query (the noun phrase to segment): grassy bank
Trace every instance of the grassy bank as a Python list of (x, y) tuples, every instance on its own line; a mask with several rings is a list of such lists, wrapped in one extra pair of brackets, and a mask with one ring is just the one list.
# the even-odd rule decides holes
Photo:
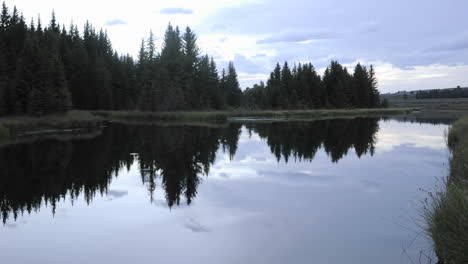
[(42, 134), (48, 134), (66, 131), (71, 131), (81, 129), (86, 129), (95, 128), (101, 125), (101, 119), (86, 111), (72, 111), (61, 115), (51, 115), (40, 117), (28, 117), (24, 116), (12, 117), (4, 117), (0, 118), (0, 143), (4, 142), (14, 137), (30, 136)]
[(429, 99), (393, 99), (389, 98), (389, 103), (391, 107), (415, 107), (423, 109), (440, 110), (463, 111), (468, 112), (468, 98), (451, 98)]
[(468, 118), (463, 118), (454, 123), (450, 129), (448, 135), (448, 146), (451, 152), (450, 163), (450, 172), (448, 178), (442, 191), (431, 194), (431, 198), (428, 202), (424, 213), (428, 226), (427, 231), (430, 237), (433, 239), (435, 251), (444, 264), (460, 264), (468, 263)]
[(315, 119), (355, 116), (376, 115), (396, 115), (410, 113), (414, 108), (391, 108), (387, 109), (344, 109), (310, 110), (306, 110), (254, 111), (243, 110), (223, 111), (211, 111), (169, 112), (151, 112), (129, 111), (95, 111), (91, 113), (108, 120), (155, 121), (193, 120), (202, 121), (224, 121), (230, 118), (244, 118), (248, 117), (253, 118), (286, 118), (297, 117)]
[(15, 117), (6, 117), (0, 118), (0, 143), (10, 138), (15, 137), (38, 135), (81, 129), (96, 127), (100, 125), (102, 120), (116, 121), (130, 123), (167, 122), (171, 123), (190, 122), (194, 122), (198, 123), (203, 122), (209, 123), (226, 121), (231, 118), (266, 118), (270, 119), (279, 118), (283, 119), (288, 118), (316, 119), (363, 116), (382, 116), (406, 114), (414, 110), (414, 108), (391, 108), (387, 109), (343, 109), (309, 110), (253, 111), (245, 110), (217, 111), (144, 112), (138, 111), (95, 111), (91, 112), (83, 111), (71, 111), (63, 115), (52, 115), (41, 117), (27, 117), (23, 116)]

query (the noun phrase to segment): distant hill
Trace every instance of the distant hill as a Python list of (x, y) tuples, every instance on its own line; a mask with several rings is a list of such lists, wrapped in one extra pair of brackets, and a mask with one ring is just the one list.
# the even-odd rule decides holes
[(408, 100), (425, 99), (430, 99), (453, 98), (468, 98), (468, 87), (459, 87), (455, 88), (434, 89), (426, 90), (421, 90), (403, 91), (399, 91), (395, 93), (391, 93), (381, 94), (381, 100), (386, 99), (390, 101)]
[(406, 93), (407, 98), (410, 99), (416, 99), (415, 96), (415, 95), (417, 91), (399, 91), (395, 93), (389, 93), (381, 94), (380, 96), (381, 100), (386, 99), (390, 101), (397, 100), (404, 100)]

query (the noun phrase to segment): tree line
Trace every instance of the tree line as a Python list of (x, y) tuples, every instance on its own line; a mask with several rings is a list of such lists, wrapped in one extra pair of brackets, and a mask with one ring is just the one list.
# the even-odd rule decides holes
[(372, 108), (381, 106), (374, 67), (372, 65), (368, 68), (358, 63), (354, 69), (354, 73), (350, 74), (347, 69), (336, 61), (332, 61), (330, 65), (326, 69), (322, 77), (319, 75), (311, 63), (294, 65), (292, 70), (286, 61), (282, 67), (277, 63), (266, 84), (262, 82), (246, 89), (243, 94), (243, 106), (248, 108), (271, 109), (304, 109), (327, 108)]
[(85, 23), (83, 33), (72, 23), (68, 28), (58, 23), (54, 13), (47, 26), (43, 26), (39, 16), (28, 24), (15, 6), (11, 12), (4, 2), (0, 15), (0, 115), (43, 115), (53, 113), (63, 113), (71, 109), (98, 110), (125, 110), (164, 111), (226, 109), (240, 107), (270, 109), (369, 107), (379, 107), (379, 97), (374, 69), (357, 65), (353, 74), (348, 73), (347, 69), (334, 60), (327, 69), (323, 77), (319, 76), (311, 64), (300, 64), (291, 70), (286, 62), (282, 68), (277, 65), (266, 84), (262, 83), (242, 92), (234, 64), (229, 61), (228, 68), (218, 72), (214, 58), (202, 54), (197, 44), (197, 35), (188, 27), (183, 32), (169, 24), (165, 32), (162, 46), (157, 50), (153, 33), (142, 40), (137, 60), (128, 54), (122, 55), (114, 50), (105, 30), (96, 30), (90, 22)]
[(214, 60), (207, 55), (200, 55), (196, 36), (188, 26), (182, 35), (178, 27), (168, 25), (160, 52), (156, 51), (154, 34), (143, 40), (137, 62), (129, 55), (120, 55), (114, 50), (107, 34), (104, 30), (97, 30), (87, 21), (82, 34), (74, 23), (67, 28), (57, 22), (54, 12), (48, 25), (44, 27), (40, 18), (34, 19), (28, 24), (15, 6), (11, 13), (4, 2), (0, 15), (0, 115), (40, 115), (66, 111), (72, 108), (90, 110), (100, 109), (107, 110), (135, 110), (154, 111), (204, 109), (219, 109), (239, 106), (242, 94), (233, 62), (219, 75)]
[(417, 91), (415, 95), (416, 99), (429, 99), (450, 98), (468, 98), (468, 88), (461, 88), (459, 85), (457, 88), (445, 89), (441, 89), (425, 90)]

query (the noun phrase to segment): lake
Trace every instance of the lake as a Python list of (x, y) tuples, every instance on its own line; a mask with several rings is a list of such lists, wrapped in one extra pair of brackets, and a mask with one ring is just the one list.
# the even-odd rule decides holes
[(432, 121), (410, 122), (401, 119), (358, 118), (315, 121), (236, 120), (227, 124), (195, 125), (165, 124), (143, 125), (110, 124), (94, 137), (67, 137), (19, 143), (0, 147), (0, 233), (0, 263), (226, 263), (382, 263), (417, 263), (427, 255), (432, 256), (430, 242), (421, 233), (422, 219), (420, 215), (423, 200), (447, 172), (448, 152), (444, 137), (449, 123), (438, 120)]

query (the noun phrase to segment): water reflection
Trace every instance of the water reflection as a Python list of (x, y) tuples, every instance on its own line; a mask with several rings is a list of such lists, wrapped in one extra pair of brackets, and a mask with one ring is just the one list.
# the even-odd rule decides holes
[(271, 151), (277, 157), (278, 161), (282, 158), (287, 162), (291, 156), (299, 160), (307, 160), (311, 161), (314, 157), (318, 149), (323, 146), (326, 152), (331, 158), (333, 162), (338, 162), (342, 157), (346, 155), (349, 149), (354, 148), (359, 157), (367, 153), (374, 154), (375, 135), (378, 130), (378, 118), (357, 118), (355, 119), (340, 119), (309, 122), (304, 121), (300, 122), (279, 122), (267, 124), (250, 124), (246, 125), (250, 133), (254, 132), (267, 141)]
[(134, 162), (138, 162), (142, 181), (148, 188), (151, 199), (156, 188), (155, 177), (161, 177), (168, 206), (180, 203), (181, 196), (185, 196), (188, 205), (196, 195), (202, 174), (208, 174), (210, 165), (214, 162), (219, 145), (233, 156), (236, 150), (241, 125), (233, 124), (223, 128), (180, 126), (139, 126), (113, 125), (105, 130), (102, 136), (90, 140), (64, 141), (48, 140), (0, 147), (0, 207), (4, 224), (11, 214), (16, 219), (20, 213), (37, 211), (41, 206), (50, 204), (54, 213), (56, 204), (69, 195), (72, 202), (82, 193), (89, 204), (96, 194), (109, 194), (108, 187), (111, 181), (112, 175), (118, 176), (120, 169), (129, 169)]
[(83, 193), (87, 204), (98, 194), (114, 198), (125, 196), (126, 192), (107, 190), (112, 178), (118, 176), (121, 170), (129, 170), (133, 163), (138, 163), (142, 182), (148, 190), (152, 202), (158, 183), (162, 185), (157, 188), (163, 189), (168, 207), (180, 204), (183, 199), (189, 205), (197, 195), (197, 190), (204, 176), (208, 175), (210, 168), (214, 163), (219, 149), (233, 158), (236, 153), (242, 125), (252, 134), (256, 134), (266, 142), (278, 161), (284, 159), (287, 163), (290, 159), (311, 161), (319, 149), (323, 148), (333, 162), (337, 162), (353, 149), (359, 157), (366, 154), (373, 155), (378, 127), (378, 118), (337, 119), (337, 120), (254, 123), (232, 123), (216, 126), (197, 126), (131, 125), (114, 124), (104, 130), (102, 135), (92, 139), (63, 141), (55, 140), (46, 140), (0, 147), (0, 205), (3, 223), (9, 218), (17, 219), (18, 215), (37, 211), (44, 205), (50, 205), (55, 214), (56, 204), (68, 197), (72, 202)]
[(112, 170), (107, 160), (110, 153), (106, 147), (109, 143), (105, 137), (90, 140), (64, 141), (47, 140), (17, 145), (12, 145), (0, 148), (0, 205), (3, 222), (12, 214), (16, 220), (19, 213), (38, 211), (43, 204), (52, 206), (53, 213), (57, 203), (69, 195), (72, 201), (82, 193), (89, 203), (97, 193), (105, 193), (107, 187), (110, 183)]

